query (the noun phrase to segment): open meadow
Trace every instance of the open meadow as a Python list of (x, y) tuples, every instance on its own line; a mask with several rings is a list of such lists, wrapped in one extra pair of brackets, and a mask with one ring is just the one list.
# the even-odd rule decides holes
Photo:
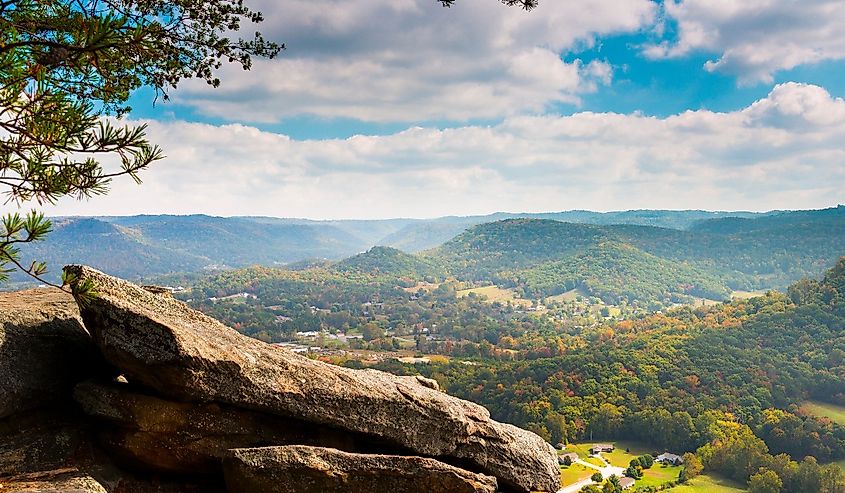
[(807, 401), (802, 404), (800, 408), (804, 413), (818, 417), (827, 418), (840, 425), (845, 426), (845, 406), (817, 401)]
[(682, 485), (666, 490), (675, 493), (740, 493), (749, 491), (743, 485), (727, 479), (707, 474), (703, 474), (691, 480), (686, 484)]
[(498, 302), (506, 304), (509, 303), (525, 307), (531, 307), (533, 303), (529, 300), (518, 298), (512, 290), (504, 289), (493, 285), (483, 287), (473, 288), (462, 290), (456, 292), (457, 297), (464, 297), (473, 294), (485, 297), (489, 303)]

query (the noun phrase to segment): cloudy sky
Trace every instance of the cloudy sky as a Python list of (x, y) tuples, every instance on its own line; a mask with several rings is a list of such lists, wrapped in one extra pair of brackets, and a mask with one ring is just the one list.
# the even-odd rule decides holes
[(664, 209), (757, 210), (828, 207), (845, 202), (845, 8), (843, 0), (543, 0), (532, 13), (506, 7), (495, 0), (459, 0), (447, 10), (434, 0), (251, 0), (267, 19), (259, 30), (289, 47), (278, 60), (256, 62), (251, 72), (227, 67), (218, 90), (202, 84), (183, 84), (168, 103), (153, 104), (149, 92), (135, 94), (131, 120), (148, 122), (150, 138), (163, 147), (168, 157), (143, 174), (141, 187), (126, 179), (113, 184), (111, 194), (84, 202), (61, 201), (49, 214), (100, 215), (150, 213), (193, 213), (323, 218), (427, 217), (513, 211)]

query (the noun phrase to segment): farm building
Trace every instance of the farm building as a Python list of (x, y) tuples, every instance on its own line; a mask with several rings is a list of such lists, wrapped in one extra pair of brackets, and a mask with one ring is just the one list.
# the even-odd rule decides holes
[(622, 490), (627, 490), (631, 488), (635, 485), (635, 480), (632, 478), (628, 477), (624, 477), (619, 480), (619, 482)]
[(571, 452), (569, 453), (563, 454), (558, 456), (558, 463), (561, 465), (565, 465), (566, 458), (569, 458), (570, 462), (570, 463), (574, 463), (579, 457), (577, 453)]
[(590, 448), (590, 452), (593, 454), (604, 452), (611, 452), (615, 449), (614, 445), (610, 444), (595, 444)]

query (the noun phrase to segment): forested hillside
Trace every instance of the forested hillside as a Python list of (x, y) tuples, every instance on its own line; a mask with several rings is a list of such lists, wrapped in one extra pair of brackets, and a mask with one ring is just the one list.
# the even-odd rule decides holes
[(612, 304), (635, 301), (664, 304), (686, 300), (690, 296), (718, 300), (727, 299), (733, 290), (783, 289), (790, 283), (804, 277), (817, 277), (845, 251), (845, 206), (821, 211), (793, 212), (748, 219), (715, 219), (702, 222), (688, 230), (629, 225), (600, 226), (533, 219), (513, 219), (476, 226), (424, 255), (444, 264), (458, 279), (475, 281), (491, 280), (505, 287), (512, 287), (529, 297), (552, 296), (577, 288)]
[[(324, 260), (340, 260), (378, 245), (390, 246), (413, 253), (436, 247), (476, 225), (513, 218), (534, 218), (578, 223), (650, 225), (686, 229), (703, 220), (717, 218), (748, 218), (762, 215), (742, 212), (673, 211), (630, 211), (603, 213), (584, 211), (518, 214), (500, 213), (485, 216), (447, 217), (431, 219), (339, 220), (322, 221), (265, 217), (233, 217), (153, 215), (122, 217), (54, 218), (56, 233), (40, 244), (24, 246), (24, 263), (34, 260), (47, 261), (52, 266), (82, 261), (112, 274), (136, 280), (171, 272), (197, 272), (209, 269), (264, 265), (272, 266)], [(15, 273), (15, 281), (27, 281), (26, 277)], [(113, 230), (99, 222), (114, 225)]]
[(443, 278), (446, 274), (446, 270), (430, 260), (411, 255), (390, 247), (374, 247), (366, 252), (349, 258), (335, 264), (332, 269), (338, 272), (379, 275), (387, 275), (399, 278), (404, 277), (412, 279), (430, 279)]
[[(696, 450), (705, 467), (744, 482), (761, 469), (774, 471), (788, 487), (785, 491), (840, 491), (845, 485), (845, 474), (835, 466), (821, 468), (817, 463), (845, 458), (845, 428), (831, 421), (804, 414), (799, 405), (808, 398), (845, 405), (845, 257), (820, 281), (802, 281), (790, 287), (787, 294), (772, 293), (763, 297), (698, 309), (686, 307), (597, 327), (578, 336), (585, 343), (556, 357), (504, 362), (485, 360), (469, 366), (460, 362), (405, 366), (393, 361), (380, 366), (398, 373), (420, 373), (438, 380), (450, 393), (482, 403), (490, 408), (495, 418), (530, 428), (552, 441), (594, 439), (631, 439), (679, 453)], [(806, 469), (803, 478), (795, 471)]]
[[(280, 224), (267, 224), (240, 218), (223, 218), (199, 215), (195, 216), (144, 216), (105, 218), (61, 218), (54, 220), (54, 231), (44, 242), (28, 244), (21, 248), (22, 258), (27, 262), (35, 259), (47, 262), (55, 273), (63, 265), (71, 263), (83, 263), (124, 278), (141, 279), (172, 272), (194, 272), (212, 269), (242, 267), (256, 264), (271, 265), (282, 265), (307, 259), (339, 259), (366, 249), (367, 244), (343, 230), (328, 225)], [(14, 273), (14, 280), (23, 281), (29, 279), (18, 273)]]
[[(644, 211), (600, 214), (576, 211), (541, 215), (607, 222), (617, 217), (631, 222), (660, 222), (691, 226), (687, 230), (630, 224), (604, 225), (564, 222), (548, 219), (516, 218), (473, 226), (436, 248), (414, 256), (390, 247), (371, 248), (362, 237), (372, 239), (383, 233), (421, 224), (416, 220), (318, 222), (264, 218), (222, 218), (206, 216), (145, 216), (93, 219), (60, 219), (46, 242), (27, 245), (22, 252), (25, 263), (32, 259), (45, 260), (50, 266), (82, 262), (123, 277), (148, 280), (163, 274), (192, 273), (257, 265), (303, 268), (328, 265), (323, 261), (350, 257), (331, 268), (333, 272), (431, 282), (456, 281), (455, 290), (492, 286), (508, 291), (507, 297), (538, 301), (551, 297), (579, 297), (591, 303), (653, 311), (674, 305), (727, 300), (736, 291), (746, 292), (782, 289), (802, 277), (817, 277), (845, 251), (845, 206), (832, 209), (698, 220), (716, 215), (712, 213)], [(425, 224), (464, 227), (468, 218), (442, 218)], [(27, 280), (18, 273), (16, 280)]]
[[(322, 359), (355, 367), (370, 366), (402, 374), (419, 373), (437, 380), (449, 393), (487, 405), (497, 419), (529, 428), (550, 441), (630, 440), (677, 453), (692, 452), (705, 468), (744, 483), (757, 474), (772, 473), (791, 491), (836, 491), (845, 486), (845, 474), (838, 466), (818, 464), (845, 459), (845, 427), (806, 411), (805, 402), (845, 406), (845, 262), (842, 230), (843, 209), (774, 215), (756, 219), (708, 221), (685, 231), (647, 226), (602, 226), (533, 219), (512, 219), (475, 226), (439, 248), (416, 256), (383, 246), (328, 266), (318, 265), (302, 270), (257, 268), (224, 271), (196, 282), (184, 296), (196, 307), (259, 339), (298, 345)], [(768, 285), (785, 288), (746, 299), (701, 305), (700, 298), (730, 299), (730, 289)], [(803, 276), (788, 286), (781, 282)]]
[(527, 298), (539, 298), (557, 295), (575, 289), (600, 298), (606, 303), (616, 305), (624, 301), (673, 299), (681, 301), (676, 295), (686, 295), (714, 300), (730, 299), (731, 292), (725, 280), (703, 268), (692, 266), (686, 263), (664, 259), (642, 251), (631, 245), (610, 240), (588, 248), (582, 252), (562, 260), (548, 262), (522, 272), (504, 273), (500, 277), (517, 279), (516, 284), (521, 287)]

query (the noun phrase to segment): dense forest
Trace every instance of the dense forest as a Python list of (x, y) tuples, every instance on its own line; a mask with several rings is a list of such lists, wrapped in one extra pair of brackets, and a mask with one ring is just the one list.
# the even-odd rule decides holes
[(509, 362), (482, 360), (468, 366), (458, 361), (406, 366), (394, 360), (379, 366), (396, 373), (419, 373), (438, 380), (450, 393), (485, 404), (496, 418), (530, 428), (551, 441), (624, 438), (652, 444), (656, 448), (678, 451), (696, 451), (705, 468), (742, 481), (761, 481), (760, 475), (775, 475), (783, 490), (801, 492), (844, 491), (845, 475), (839, 467), (818, 464), (845, 457), (845, 427), (801, 413), (798, 404), (809, 398), (841, 404), (845, 403), (845, 257), (820, 281), (801, 281), (790, 286), (787, 294), (771, 293), (762, 297), (702, 308), (685, 307), (592, 328), (581, 335), (586, 344), (558, 356)]
[(425, 255), (447, 266), (450, 273), (463, 280), (491, 280), (535, 297), (553, 295), (578, 287), (613, 304), (621, 301), (666, 304), (691, 296), (722, 300), (733, 290), (783, 289), (800, 278), (817, 276), (845, 251), (845, 206), (826, 210), (777, 214), (753, 218), (721, 218), (698, 222), (686, 230), (637, 225), (589, 225), (537, 219), (512, 219), (473, 227)]
[[(801, 280), (782, 293), (772, 291), (763, 296), (708, 306), (681, 306), (661, 313), (633, 312), (612, 319), (576, 309), (578, 303), (549, 302), (543, 311), (529, 311), (526, 305), (492, 302), (476, 295), (456, 296), (460, 282), (433, 283), (423, 290), (415, 279), (395, 277), (359, 258), (345, 266), (294, 270), (256, 268), (226, 272), (197, 282), (190, 302), (251, 335), (268, 340), (294, 340), (297, 330), (365, 335), (350, 347), (392, 352), (412, 340), (411, 351), (448, 356), (412, 365), (390, 357), (376, 361), (374, 367), (401, 374), (421, 374), (435, 379), (450, 393), (488, 406), (495, 418), (529, 428), (554, 443), (590, 439), (629, 439), (679, 453), (695, 452), (703, 467), (741, 481), (763, 481), (760, 475), (775, 474), (784, 491), (843, 491), (845, 480), (837, 466), (819, 465), (845, 457), (845, 427), (807, 414), (798, 407), (807, 398), (845, 405), (845, 259), (840, 260), (820, 281)], [(379, 249), (372, 253), (407, 273), (425, 266), (391, 250)], [(334, 363), (361, 368), (360, 358), (352, 354), (320, 356)], [(242, 291), (254, 295), (239, 302), (222, 302), (219, 298)], [(263, 318), (274, 330), (260, 329)], [(824, 481), (841, 486), (819, 487)]]

